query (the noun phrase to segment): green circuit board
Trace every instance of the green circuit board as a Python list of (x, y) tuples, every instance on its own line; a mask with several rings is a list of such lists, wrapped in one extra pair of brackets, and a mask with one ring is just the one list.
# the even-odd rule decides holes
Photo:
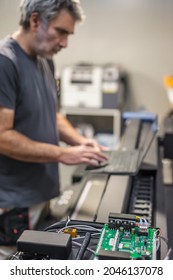
[(158, 229), (153, 228), (149, 227), (143, 233), (138, 226), (131, 228), (126, 229), (122, 227), (118, 228), (110, 228), (108, 224), (105, 224), (103, 227), (98, 244), (95, 252), (95, 256), (99, 259), (149, 259), (147, 260), (157, 259), (157, 254), (159, 241), (158, 234)]

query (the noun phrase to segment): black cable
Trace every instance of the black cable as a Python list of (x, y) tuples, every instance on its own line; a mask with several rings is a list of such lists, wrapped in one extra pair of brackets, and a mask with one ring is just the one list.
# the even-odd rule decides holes
[(85, 237), (77, 254), (75, 259), (77, 260), (81, 260), (82, 259), (88, 245), (90, 241), (91, 235), (88, 231), (85, 235)]

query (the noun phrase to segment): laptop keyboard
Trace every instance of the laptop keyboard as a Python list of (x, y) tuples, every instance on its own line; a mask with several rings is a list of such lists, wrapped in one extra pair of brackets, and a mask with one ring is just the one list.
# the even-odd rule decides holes
[(126, 151), (121, 150), (119, 151), (114, 151), (110, 153), (109, 158), (109, 165), (105, 167), (105, 171), (111, 172), (115, 171), (124, 172), (127, 170), (127, 172), (132, 172), (136, 170), (139, 156), (139, 151), (135, 150), (124, 150)]

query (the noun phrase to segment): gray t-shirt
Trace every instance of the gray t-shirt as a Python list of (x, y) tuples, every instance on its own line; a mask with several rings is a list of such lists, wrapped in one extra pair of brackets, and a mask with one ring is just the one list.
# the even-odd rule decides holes
[[(19, 45), (13, 39), (9, 38), (0, 43), (0, 106), (15, 110), (14, 125), (14, 130), (18, 131), (33, 140), (58, 145), (58, 133), (56, 127), (57, 93), (55, 86), (54, 79), (46, 60), (40, 58), (34, 59), (27, 55)], [(0, 208), (19, 207), (28, 207), (50, 199), (58, 195), (59, 189), (58, 167), (56, 163), (38, 163), (22, 162), (0, 154)]]

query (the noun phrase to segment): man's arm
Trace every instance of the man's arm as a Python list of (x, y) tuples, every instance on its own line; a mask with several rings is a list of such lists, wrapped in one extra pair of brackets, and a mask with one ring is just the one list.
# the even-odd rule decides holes
[(60, 136), (60, 140), (68, 144), (73, 146), (74, 145), (78, 145), (85, 144), (86, 142), (86, 138), (79, 134), (77, 131), (65, 117), (59, 112), (57, 114), (57, 123), (58, 129)]
[(35, 141), (18, 132), (13, 128), (14, 116), (14, 110), (9, 109), (4, 107), (0, 107), (0, 154), (5, 155), (14, 159), (15, 159), (27, 162), (61, 162), (65, 164), (73, 164), (86, 163), (93, 164), (93, 160), (96, 161), (104, 161), (105, 158), (96, 147), (91, 147), (84, 145), (74, 147), (70, 147), (66, 148), (50, 144)]
[(29, 138), (13, 129), (14, 114), (14, 110), (8, 109), (4, 107), (0, 107), (0, 154), (6, 155), (15, 159), (30, 162), (42, 162), (57, 161), (57, 157), (59, 156), (60, 152), (59, 150), (58, 152), (57, 146), (45, 143), (37, 142), (30, 139)]
[(93, 147), (99, 148), (100, 151), (108, 150), (108, 148), (103, 146), (99, 144), (93, 139), (89, 139), (79, 134), (77, 131), (71, 124), (62, 114), (58, 112), (57, 115), (57, 122), (58, 130), (60, 134), (60, 140), (61, 140), (70, 145), (87, 145)]

